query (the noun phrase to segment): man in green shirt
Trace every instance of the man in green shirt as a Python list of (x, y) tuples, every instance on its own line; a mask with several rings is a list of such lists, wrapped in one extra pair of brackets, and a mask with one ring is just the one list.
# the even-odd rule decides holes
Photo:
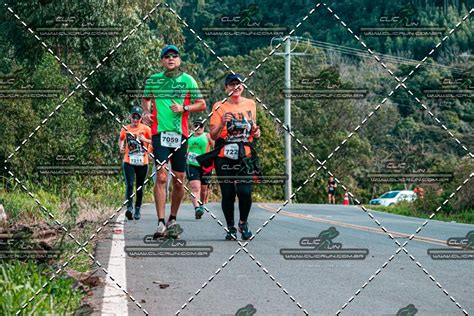
[(201, 117), (193, 121), (193, 123), (195, 130), (193, 135), (189, 137), (188, 144), (187, 164), (186, 175), (195, 198), (193, 198), (192, 202), (195, 209), (195, 218), (200, 219), (204, 212), (204, 207), (198, 203), (198, 198), (203, 204), (207, 203), (208, 189), (212, 168), (208, 169), (203, 167), (197, 162), (196, 157), (209, 152), (214, 145), (214, 141), (211, 139), (210, 134), (204, 131), (204, 121)]
[(144, 112), (143, 118), (145, 123), (151, 124), (153, 154), (155, 159), (162, 163), (169, 158), (171, 163), (171, 168), (174, 174), (173, 181), (173, 189), (171, 193), (171, 213), (167, 223), (165, 224), (166, 186), (168, 173), (165, 168), (166, 164), (158, 171), (154, 188), (154, 196), (158, 219), (158, 226), (155, 238), (168, 236), (176, 239), (182, 230), (176, 222), (176, 218), (181, 201), (184, 195), (183, 181), (186, 164), (187, 143), (183, 143), (189, 135), (188, 122), (189, 112), (203, 112), (206, 108), (206, 104), (193, 77), (180, 71), (181, 60), (178, 47), (172, 45), (167, 45), (161, 50), (160, 63), (166, 69), (162, 72), (156, 73), (146, 80), (142, 105)]

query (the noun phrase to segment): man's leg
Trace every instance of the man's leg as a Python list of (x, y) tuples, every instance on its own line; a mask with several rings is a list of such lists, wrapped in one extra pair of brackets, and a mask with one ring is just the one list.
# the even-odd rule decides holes
[(171, 196), (171, 217), (172, 215), (175, 219), (176, 218), (179, 208), (180, 205), (184, 195), (184, 189), (183, 185), (184, 177), (184, 172), (180, 172), (172, 171), (175, 175), (172, 180), (173, 182), (173, 186)]
[[(154, 188), (154, 197), (157, 214), (159, 220), (164, 219), (165, 217), (166, 195), (166, 186), (168, 173), (165, 167), (168, 164), (164, 164), (162, 168), (157, 172), (156, 176), (156, 180)], [(157, 169), (161, 166), (157, 165)]]
[(154, 188), (154, 196), (155, 204), (158, 220), (164, 220), (165, 216), (166, 196), (166, 184), (168, 173), (166, 168), (168, 164), (158, 164), (166, 161), (169, 154), (169, 149), (161, 146), (160, 138), (159, 134), (152, 136), (153, 154), (154, 158), (155, 170), (156, 172), (154, 176), (155, 181)]
[(175, 150), (172, 157), (170, 158), (172, 170), (174, 174), (172, 181), (173, 182), (173, 186), (171, 194), (171, 214), (170, 219), (176, 219), (177, 214), (184, 195), (184, 176), (186, 168), (187, 142), (178, 147), (180, 149)]
[(331, 204), (331, 200), (332, 202), (331, 198), (331, 194), (328, 193), (328, 204)]

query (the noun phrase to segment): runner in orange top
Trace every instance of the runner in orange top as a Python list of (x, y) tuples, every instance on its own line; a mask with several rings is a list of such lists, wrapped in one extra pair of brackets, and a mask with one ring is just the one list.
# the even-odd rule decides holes
[[(253, 136), (252, 131), (253, 125), (256, 121), (256, 106), (253, 100), (242, 97), (240, 97), (239, 103), (234, 104), (232, 100), (227, 100), (225, 103), (217, 102), (212, 109), (216, 109), (210, 119), (210, 125), (219, 125), (225, 118), (227, 124), (223, 125), (222, 131), (220, 137), (229, 142), (247, 142), (251, 143), (253, 140)], [(245, 156), (250, 158), (251, 151), (249, 146), (245, 146)], [(225, 157), (225, 148), (222, 148), (218, 156), (221, 157)], [(230, 83), (228, 87), (232, 87), (231, 90), (235, 87), (234, 83)]]
[(237, 195), (239, 200), (240, 220), (238, 226), (244, 240), (248, 240), (252, 235), (247, 222), (252, 203), (252, 180), (237, 181), (236, 177), (252, 178), (254, 170), (248, 168), (253, 159), (251, 144), (254, 138), (260, 138), (260, 130), (256, 123), (256, 105), (254, 101), (241, 96), (244, 90), (240, 74), (229, 74), (225, 80), (225, 94), (232, 94), (225, 103), (218, 102), (213, 105), (213, 114), (210, 121), (210, 130), (211, 138), (216, 140), (216, 148), (221, 148), (215, 160), (215, 167), (222, 194), (222, 208), (226, 219), (228, 230), (226, 240), (235, 239), (236, 230), (234, 222), (234, 203)]
[[(119, 142), (120, 152), (124, 154), (123, 163), (123, 170), (126, 186), (126, 194), (127, 206), (126, 217), (131, 221), (134, 217), (136, 220), (140, 219), (140, 208), (142, 203), (143, 191), (143, 186), (148, 170), (148, 153), (150, 152), (151, 134), (151, 128), (141, 123), (142, 115), (142, 111), (141, 107), (135, 106), (131, 110), (131, 124), (126, 126), (126, 130), (123, 128), (121, 129)], [(136, 186), (137, 190), (136, 194), (135, 211), (132, 219), (133, 199), (131, 196), (133, 192), (133, 183), (136, 175)]]

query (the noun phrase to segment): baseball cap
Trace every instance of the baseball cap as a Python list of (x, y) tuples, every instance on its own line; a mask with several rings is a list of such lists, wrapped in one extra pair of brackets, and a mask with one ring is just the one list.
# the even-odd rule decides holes
[(200, 118), (197, 118), (193, 120), (193, 124), (198, 124), (203, 125), (204, 123), (204, 121), (202, 117), (198, 117)]
[(137, 106), (133, 106), (131, 109), (130, 114), (140, 114), (138, 115), (142, 116), (143, 111), (141, 107)]
[(230, 82), (235, 81), (243, 82), (243, 81), (242, 77), (238, 74), (234, 74), (230, 73), (232, 74), (227, 75), (225, 79), (225, 85), (228, 85)]
[(179, 50), (175, 45), (169, 44), (165, 46), (161, 49), (160, 58), (162, 58), (170, 51), (174, 51), (179, 54)]

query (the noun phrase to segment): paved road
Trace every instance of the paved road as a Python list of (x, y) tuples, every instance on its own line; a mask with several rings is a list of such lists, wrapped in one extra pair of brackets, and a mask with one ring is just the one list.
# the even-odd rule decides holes
[[(141, 221), (117, 221), (114, 242), (105, 241), (98, 245), (97, 256), (100, 262), (108, 263), (109, 272), (119, 284), (125, 287), (141, 308), (120, 290), (110, 295), (110, 289), (117, 286), (109, 280), (110, 287), (97, 295), (106, 295), (100, 314), (115, 315), (144, 315), (143, 308), (151, 315), (173, 315), (178, 311), (183, 315), (234, 315), (239, 309), (251, 304), (256, 310), (256, 315), (304, 315), (303, 309), (311, 315), (334, 315), (376, 272), (380, 271), (341, 312), (347, 315), (396, 315), (397, 311), (412, 303), (418, 311), (417, 315), (463, 315), (462, 309), (474, 313), (473, 287), (473, 260), (432, 260), (427, 253), (428, 248), (446, 248), (446, 240), (451, 237), (462, 237), (474, 229), (474, 225), (430, 221), (406, 247), (412, 258), (402, 251), (384, 266), (397, 249), (396, 245), (362, 209), (351, 206), (339, 206), (299, 204), (287, 206), (269, 222), (249, 245), (229, 260), (239, 247), (237, 242), (224, 241), (225, 230), (207, 213), (201, 221), (195, 221), (191, 205), (183, 205), (178, 220), (184, 230), (180, 241), (186, 240), (186, 246), (213, 247), (209, 257), (132, 257), (124, 253), (123, 246), (145, 246), (144, 235), (152, 234), (157, 225), (153, 205), (144, 205)], [(281, 248), (310, 248), (298, 246), (302, 237), (316, 237), (333, 226), (340, 235), (331, 240), (344, 249), (351, 248), (357, 253), (368, 248), (368, 255), (363, 260), (285, 260), (280, 253)], [(373, 211), (373, 215), (402, 243), (422, 224), (424, 220)], [(279, 204), (255, 203), (249, 221), (254, 232), (273, 215)], [(224, 221), (219, 203), (211, 203), (208, 207), (217, 218)], [(463, 308), (458, 308), (450, 297)]]

